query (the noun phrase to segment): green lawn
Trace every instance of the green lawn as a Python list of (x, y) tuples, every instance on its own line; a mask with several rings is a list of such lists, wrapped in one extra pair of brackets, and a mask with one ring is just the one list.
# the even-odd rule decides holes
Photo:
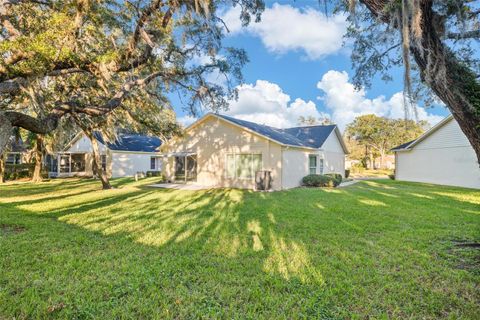
[(270, 319), (321, 318), (326, 319), (365, 318), (480, 319), (480, 270), (479, 249), (460, 245), (480, 241), (480, 192), (475, 190), (396, 182), (388, 180), (366, 181), (341, 189), (297, 189), (283, 192), (263, 193), (235, 190), (187, 191), (156, 189), (146, 187), (154, 178), (137, 182), (126, 179), (114, 181), (115, 190), (101, 191), (99, 182), (84, 180), (57, 180), (41, 184), (11, 183), (0, 186), (0, 318), (131, 319), (160, 318), (261, 318)]

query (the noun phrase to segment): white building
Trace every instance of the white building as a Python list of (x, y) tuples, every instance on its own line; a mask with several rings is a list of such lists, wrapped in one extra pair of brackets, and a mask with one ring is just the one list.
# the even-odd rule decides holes
[[(131, 134), (120, 134), (114, 143), (105, 142), (101, 135), (97, 131), (94, 135), (98, 142), (101, 155), (102, 165), (108, 176), (113, 178), (120, 177), (134, 176), (137, 172), (158, 171), (162, 170), (162, 163), (158, 149), (162, 143), (159, 138), (150, 136)], [(64, 151), (48, 157), (47, 162), (50, 176), (57, 177), (84, 176), (93, 176), (93, 158), (91, 141), (85, 134), (80, 133), (70, 142)]]
[(480, 167), (474, 150), (454, 118), (450, 115), (439, 123), (426, 132), (417, 139), (406, 143), (392, 149), (395, 153), (396, 161), (395, 178), (399, 180), (421, 182), (475, 188), (480, 188)]

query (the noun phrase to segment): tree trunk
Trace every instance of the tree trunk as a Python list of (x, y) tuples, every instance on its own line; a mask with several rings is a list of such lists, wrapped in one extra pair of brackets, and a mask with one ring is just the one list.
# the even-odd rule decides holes
[(370, 148), (369, 152), (369, 156), (370, 168), (370, 170), (376, 169), (374, 167), (374, 160), (373, 153)]
[(102, 165), (101, 158), (98, 145), (98, 141), (96, 140), (92, 131), (93, 130), (86, 129), (88, 130), (84, 130), (85, 133), (90, 140), (92, 145), (93, 159), (93, 167), (96, 171), (97, 175), (101, 181), (102, 185), (102, 189), (106, 190), (107, 189), (112, 189), (112, 187), (109, 182), (106, 172), (103, 170)]
[(1, 156), (4, 152), (11, 136), (12, 136), (13, 131), (13, 127), (8, 119), (1, 113), (0, 114), (0, 154)]
[[(444, 102), (472, 146), (477, 156), (477, 160), (480, 165), (480, 83), (472, 70), (462, 64), (442, 41), (437, 31), (436, 21), (442, 21), (440, 17), (432, 10), (433, 0), (419, 1), (421, 13), (421, 38), (419, 47), (417, 40), (412, 38), (410, 45), (410, 50), (419, 68), (422, 81)], [(385, 10), (390, 1), (384, 0), (359, 0), (377, 17), (386, 23), (392, 24), (394, 17)]]
[[(429, 6), (422, 5), (422, 39), (423, 51), (413, 46), (412, 50), (415, 60), (420, 67), (422, 78), (425, 82), (446, 105), (469, 141), (477, 155), (477, 160), (480, 165), (480, 84), (477, 80), (475, 74), (465, 66), (461, 64), (451, 51), (447, 48), (445, 48), (436, 31), (433, 24), (434, 14), (430, 4)], [(437, 77), (435, 72), (444, 72), (444, 77)], [(429, 65), (429, 61), (434, 61), (437, 63), (433, 67)], [(429, 56), (426, 52), (430, 52)]]
[(0, 183), (4, 183), (5, 181), (4, 177), (5, 171), (5, 159), (6, 155), (4, 154), (0, 154)]
[(32, 179), (31, 181), (35, 183), (40, 182), (42, 182), (42, 177), (43, 155), (43, 136), (38, 134), (36, 136), (35, 157), (35, 166), (33, 174)]
[(385, 152), (384, 150), (380, 150), (380, 169), (384, 169), (385, 167), (384, 160), (385, 162)]

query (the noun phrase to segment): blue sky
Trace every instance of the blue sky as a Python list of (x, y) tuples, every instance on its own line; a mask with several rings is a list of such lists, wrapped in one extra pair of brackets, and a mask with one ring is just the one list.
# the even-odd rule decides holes
[[(322, 117), (327, 116), (340, 125), (341, 129), (358, 115), (369, 113), (395, 118), (404, 118), (402, 93), (403, 87), (403, 71), (399, 69), (393, 71), (393, 81), (387, 83), (377, 78), (372, 83), (372, 87), (360, 92), (354, 90), (351, 84), (352, 71), (350, 57), (350, 47), (342, 46), (345, 27), (345, 17), (341, 15), (325, 17), (318, 1), (267, 1), (267, 7), (259, 24), (252, 23), (248, 28), (241, 28), (238, 18), (238, 8), (230, 9), (222, 15), (231, 32), (226, 38), (224, 45), (246, 49), (250, 61), (243, 70), (245, 84), (239, 88), (239, 101), (232, 101), (228, 114), (243, 119), (280, 127), (293, 126), (297, 124), (299, 115)], [(438, 106), (430, 109), (417, 108), (420, 118), (435, 123), (449, 112), (443, 107)], [(176, 107), (179, 120), (187, 124), (193, 120), (184, 113), (180, 105)]]

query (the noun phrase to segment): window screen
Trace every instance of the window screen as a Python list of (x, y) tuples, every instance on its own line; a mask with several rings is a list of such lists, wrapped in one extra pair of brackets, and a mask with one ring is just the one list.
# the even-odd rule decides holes
[(309, 173), (312, 174), (316, 174), (317, 164), (317, 156), (315, 155), (309, 155)]
[(262, 154), (227, 154), (226, 163), (226, 174), (227, 178), (251, 179), (255, 176), (255, 172), (262, 169)]

